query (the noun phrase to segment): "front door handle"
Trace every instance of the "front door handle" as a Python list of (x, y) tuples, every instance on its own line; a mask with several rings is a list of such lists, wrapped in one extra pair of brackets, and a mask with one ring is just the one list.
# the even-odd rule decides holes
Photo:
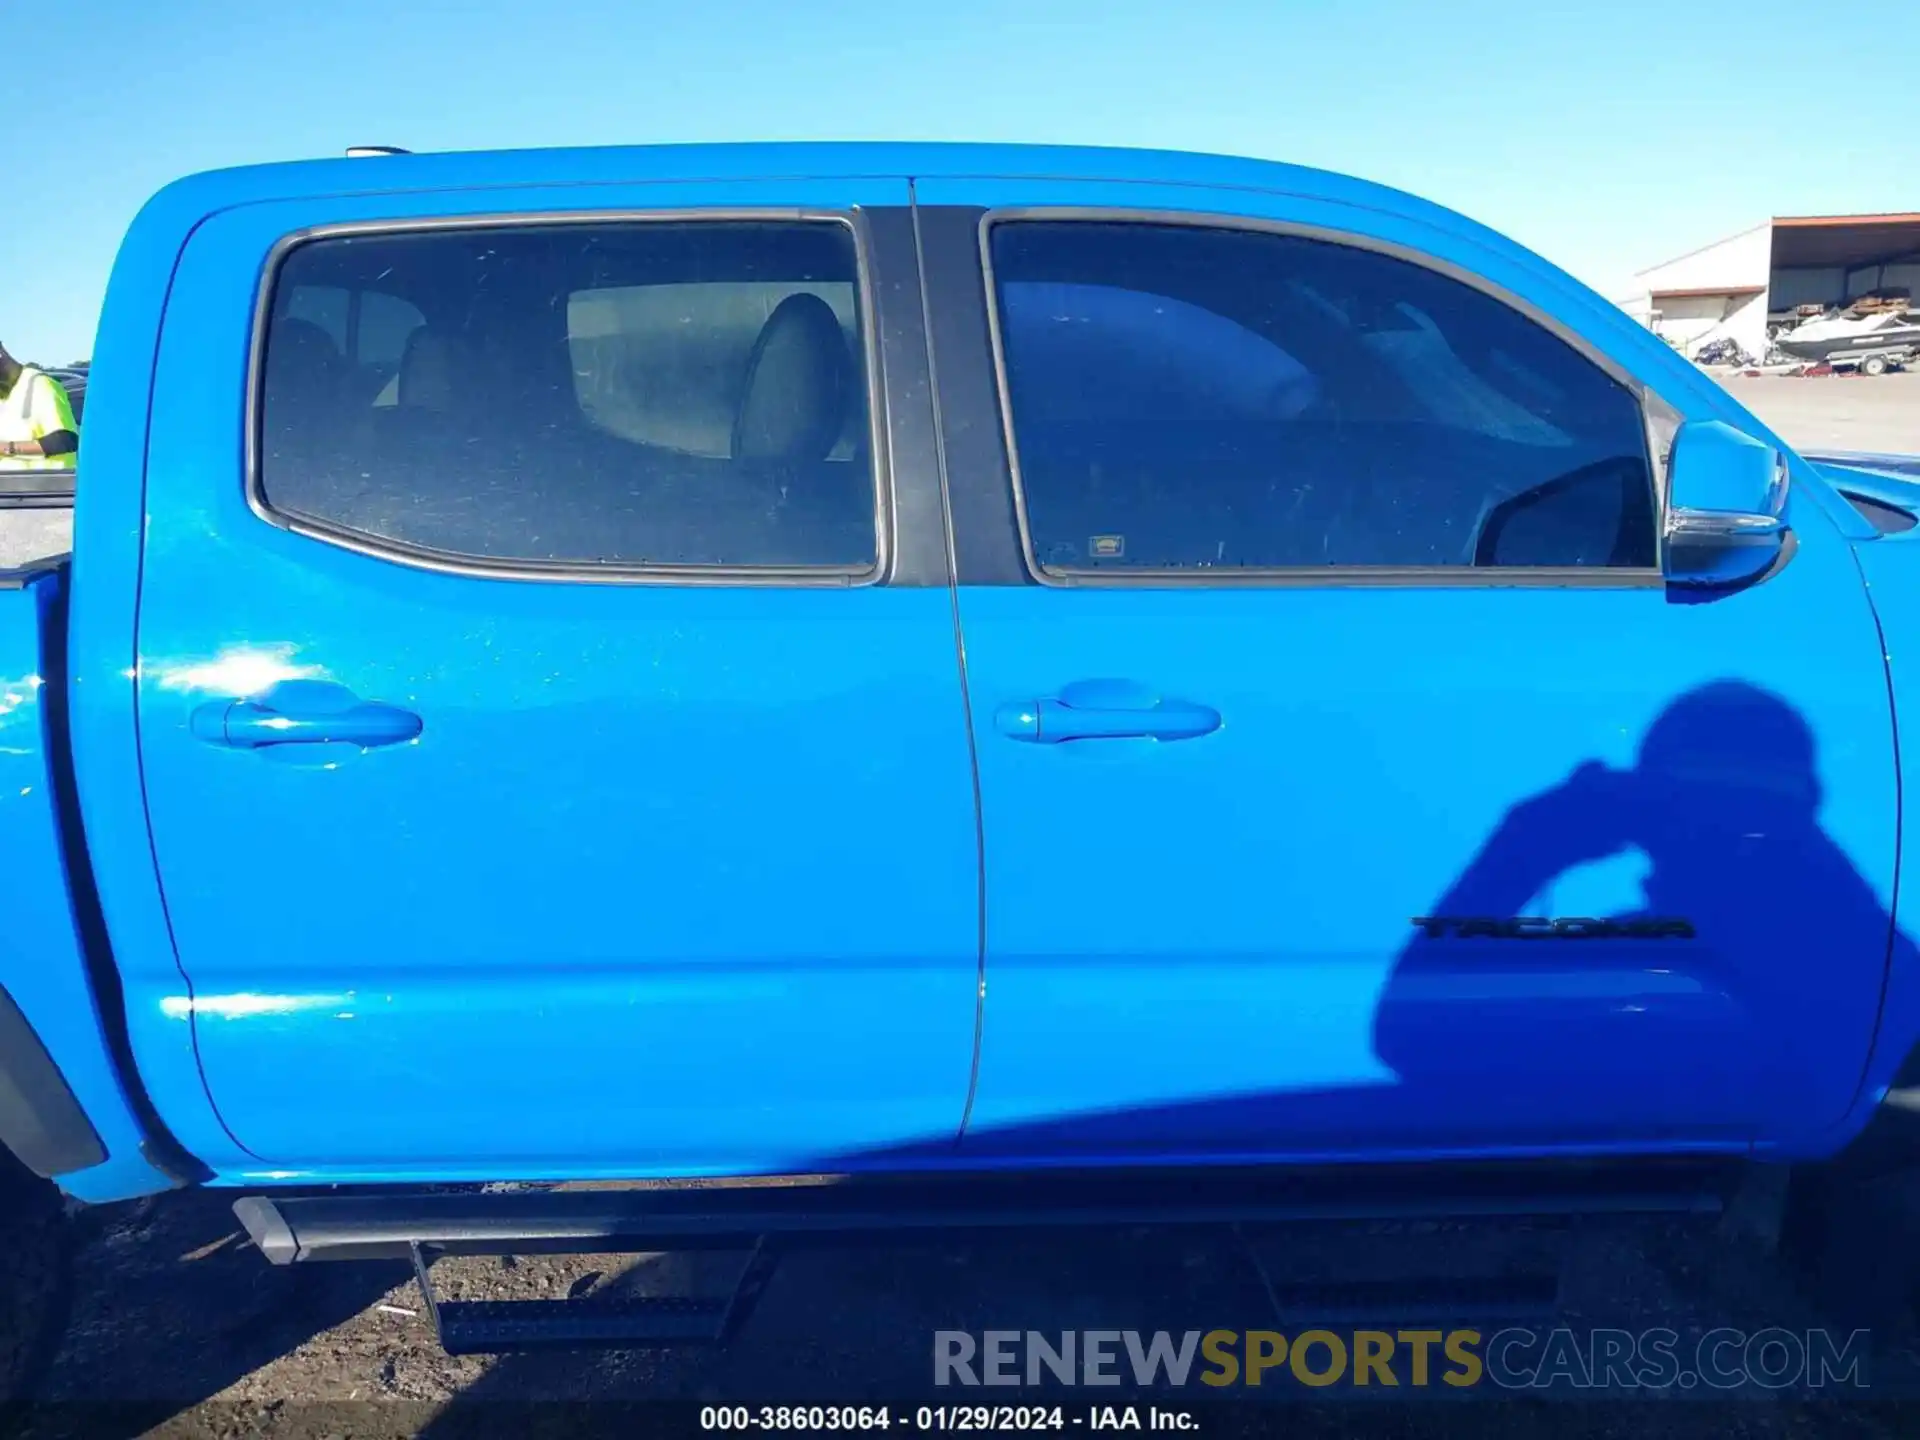
[(405, 709), (381, 702), (355, 702), (340, 708), (308, 708), (298, 705), (245, 700), (211, 702), (194, 709), (191, 718), (192, 733), (207, 742), (243, 750), (295, 744), (351, 743), (366, 748), (403, 743), (417, 737), (424, 728), (420, 717)]
[(1004, 704), (996, 711), (996, 727), (1009, 738), (1038, 744), (1093, 739), (1150, 738), (1168, 742), (1202, 737), (1221, 728), (1221, 714), (1206, 705), (1161, 695), (1136, 683), (1123, 681), (1082, 681), (1065, 687), (1058, 697)]

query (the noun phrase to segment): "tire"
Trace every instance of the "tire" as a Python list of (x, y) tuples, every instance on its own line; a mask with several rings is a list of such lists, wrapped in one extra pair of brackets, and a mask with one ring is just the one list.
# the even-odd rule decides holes
[(70, 1296), (70, 1233), (64, 1198), (53, 1184), (31, 1173), (9, 1153), (0, 1148), (0, 1405), (30, 1399), (42, 1374), (57, 1349), (66, 1326)]
[(1780, 1237), (1780, 1255), (1801, 1290), (1832, 1324), (1882, 1331), (1906, 1331), (1920, 1311), (1920, 1265), (1913, 1259), (1914, 1217), (1911, 1201), (1912, 1171), (1852, 1165), (1844, 1160), (1796, 1166), (1789, 1186)]
[(1880, 356), (1872, 356), (1862, 361), (1859, 367), (1862, 374), (1869, 376), (1877, 376), (1885, 373), (1887, 369), (1887, 362), (1885, 358)]

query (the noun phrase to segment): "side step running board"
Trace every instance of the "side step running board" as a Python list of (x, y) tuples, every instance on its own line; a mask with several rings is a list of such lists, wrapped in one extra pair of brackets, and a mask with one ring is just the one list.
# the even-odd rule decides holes
[(629, 1296), (607, 1301), (594, 1297), (501, 1301), (451, 1301), (440, 1298), (429, 1274), (433, 1256), (417, 1245), (412, 1256), (417, 1283), (442, 1348), (450, 1355), (550, 1349), (581, 1349), (726, 1343), (738, 1329), (773, 1272), (773, 1248), (762, 1242), (748, 1255), (729, 1296)]
[(1378, 1167), (1291, 1171), (1055, 1172), (893, 1179), (464, 1193), (375, 1192), (243, 1197), (232, 1208), (253, 1241), (271, 1262), (407, 1258), (416, 1243), (447, 1253), (563, 1253), (732, 1248), (768, 1235), (835, 1235), (1072, 1225), (1212, 1225), (1238, 1222), (1591, 1214), (1718, 1213), (1739, 1171), (1725, 1162), (1680, 1161), (1632, 1165), (1492, 1166), (1444, 1170)]
[[(1740, 1171), (1724, 1161), (1659, 1163), (1234, 1171), (1061, 1172), (844, 1180), (805, 1178), (790, 1181), (456, 1193), (367, 1192), (242, 1198), (232, 1207), (255, 1245), (275, 1264), (328, 1260), (410, 1259), (443, 1346), (450, 1352), (723, 1342), (739, 1328), (770, 1275), (780, 1250), (805, 1240), (1073, 1226), (1244, 1226), (1366, 1219), (1534, 1217), (1720, 1213)], [(440, 1255), (589, 1254), (718, 1250), (749, 1252), (730, 1296), (457, 1302), (438, 1299), (429, 1271)], [(1277, 1311), (1378, 1310), (1391, 1299), (1385, 1291), (1277, 1284), (1262, 1272)], [(1483, 1294), (1453, 1294), (1502, 1314), (1551, 1302), (1552, 1282), (1502, 1281)], [(1440, 1297), (1408, 1293), (1400, 1301), (1427, 1307)]]

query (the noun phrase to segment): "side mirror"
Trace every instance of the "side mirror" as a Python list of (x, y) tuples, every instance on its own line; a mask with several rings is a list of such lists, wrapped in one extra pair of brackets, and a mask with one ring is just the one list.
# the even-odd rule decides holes
[(1669, 585), (1701, 589), (1734, 588), (1760, 578), (1789, 554), (1790, 532), (1785, 516), (1788, 494), (1788, 471), (1782, 453), (1720, 421), (1691, 421), (1678, 428), (1671, 450), (1663, 567)]

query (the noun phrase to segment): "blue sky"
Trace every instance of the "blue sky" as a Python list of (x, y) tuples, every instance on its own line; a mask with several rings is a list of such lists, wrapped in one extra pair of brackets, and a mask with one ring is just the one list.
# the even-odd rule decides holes
[[(1776, 214), (1920, 209), (1910, 124), (1831, 118), (1838, 93), (1885, 61), (1901, 72), (1914, 0), (1858, 0), (1832, 12), (1794, 0), (1406, 0), (830, 0), (805, 6), (761, 0), (457, 0), (63, 0), (34, 5), (31, 25), (8, 31), (10, 125), (0, 155), (8, 196), (0, 229), (0, 337), (21, 354), (58, 364), (87, 354), (111, 259), (127, 223), (148, 194), (181, 173), (230, 164), (335, 154), (351, 143), (394, 143), (417, 149), (741, 139), (985, 139), (1166, 146), (1278, 158), (1350, 172), (1415, 191), (1502, 229), (1616, 297), (1636, 270)], [(1793, 84), (1812, 79), (1812, 105), (1794, 103)]]

